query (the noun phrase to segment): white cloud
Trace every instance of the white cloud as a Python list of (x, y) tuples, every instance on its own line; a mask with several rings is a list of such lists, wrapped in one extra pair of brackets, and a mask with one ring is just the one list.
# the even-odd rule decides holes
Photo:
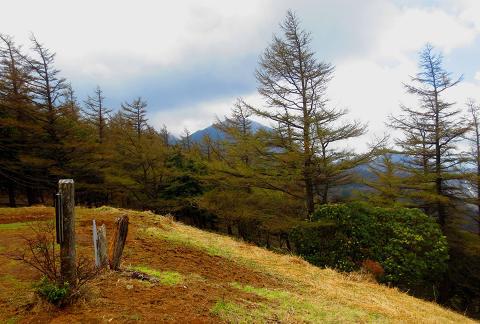
[[(307, 30), (311, 31), (314, 39), (313, 48), (321, 59), (332, 60), (336, 66), (336, 74), (328, 91), (333, 104), (350, 109), (351, 117), (370, 122), (371, 133), (380, 133), (386, 130), (384, 123), (388, 114), (398, 112), (399, 102), (410, 103), (413, 98), (405, 94), (402, 83), (415, 73), (417, 64), (415, 55), (425, 43), (430, 42), (448, 55), (455, 50), (472, 46), (480, 36), (480, 0), (445, 0), (429, 7), (423, 6), (421, 1), (400, 6), (389, 0), (358, 1), (354, 0), (290, 1), (286, 0), (202, 1), (189, 0), (164, 2), (151, 0), (140, 0), (134, 3), (127, 0), (87, 0), (80, 2), (57, 0), (41, 1), (29, 0), (25, 1), (7, 1), (2, 7), (3, 12), (22, 12), (22, 20), (15, 15), (3, 15), (0, 21), (0, 30), (15, 37), (19, 43), (26, 43), (30, 31), (35, 32), (39, 39), (58, 53), (57, 60), (66, 77), (81, 80), (92, 80), (92, 85), (127, 84), (133, 77), (138, 78), (168, 66), (170, 70), (186, 72), (208, 62), (233, 62), (248, 54), (259, 55), (267, 45), (287, 9), (291, 8), (297, 11)], [(208, 126), (216, 115), (221, 116), (228, 113), (237, 95), (227, 96), (219, 92), (212, 97), (221, 99), (207, 99), (190, 106), (178, 107), (174, 105), (152, 113), (151, 121), (157, 128), (165, 124), (177, 135), (186, 127), (193, 131)], [(460, 85), (453, 96), (459, 102), (480, 92), (478, 82), (468, 80)], [(262, 100), (255, 94), (246, 94), (256, 104)], [(118, 96), (128, 98), (142, 93), (122, 93)], [(253, 73), (254, 66), (245, 66)], [(475, 77), (480, 82), (480, 70)], [(119, 87), (128, 91), (128, 86)], [(151, 106), (162, 106), (158, 102)]]
[(0, 22), (0, 30), (4, 33), (14, 35), (20, 43), (28, 44), (28, 37), (31, 31), (50, 48), (55, 49), (64, 72), (92, 75), (97, 78), (114, 79), (124, 75), (145, 73), (154, 66), (163, 66), (175, 64), (184, 64), (214, 55), (218, 57), (227, 56), (231, 57), (249, 50), (256, 45), (263, 43), (262, 35), (270, 35), (267, 31), (273, 23), (264, 14), (271, 5), (269, 1), (224, 2), (216, 1), (174, 1), (164, 2), (149, 0), (133, 2), (125, 0), (67, 2), (60, 0), (52, 0), (45, 3), (32, 0), (23, 2), (7, 1), (2, 8), (3, 12), (21, 12), (23, 18), (19, 20), (18, 15), (2, 15)]
[(478, 81), (480, 81), (480, 71), (477, 71), (475, 74), (474, 79)]
[[(197, 130), (205, 128), (211, 125), (217, 117), (221, 119), (225, 116), (229, 115), (236, 100), (236, 98), (227, 97), (211, 101), (206, 101), (187, 106), (167, 108), (153, 113), (150, 118), (150, 122), (159, 130), (165, 124), (171, 133), (177, 136), (181, 135), (184, 131), (185, 128), (193, 132)], [(250, 94), (246, 94), (242, 97), (250, 104), (255, 105), (261, 105), (262, 101), (257, 93)], [(263, 123), (267, 123), (266, 121), (262, 121)]]
[(462, 47), (472, 43), (478, 32), (459, 18), (440, 9), (416, 8), (397, 9), (399, 11), (392, 17), (389, 25), (382, 31), (378, 42), (373, 49), (378, 56), (390, 58), (402, 59), (405, 54), (413, 51), (417, 51), (428, 42), (447, 53), (456, 48)]

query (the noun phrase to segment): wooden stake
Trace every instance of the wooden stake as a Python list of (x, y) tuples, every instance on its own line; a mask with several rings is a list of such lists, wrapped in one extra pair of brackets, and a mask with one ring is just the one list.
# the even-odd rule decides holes
[(93, 238), (94, 253), (95, 261), (95, 265), (97, 268), (101, 265), (100, 264), (98, 253), (98, 247), (97, 243), (98, 239), (96, 222), (94, 219), (93, 222), (92, 230)]
[(98, 228), (97, 231), (97, 253), (99, 261), (99, 265), (97, 266), (100, 268), (104, 268), (108, 267), (107, 247), (106, 228), (104, 224)]
[(75, 193), (74, 186), (74, 181), (71, 179), (61, 179), (58, 184), (61, 197), (62, 205), (61, 204), (62, 211), (63, 227), (62, 229), (63, 239), (60, 245), (60, 252), (61, 274), (63, 282), (68, 282), (71, 286), (76, 286), (76, 268), (75, 223), (75, 201), (74, 197)]
[(127, 215), (124, 215), (116, 219), (114, 231), (110, 244), (109, 249), (109, 262), (111, 270), (118, 270), (120, 265), (121, 259), (128, 231), (128, 226), (129, 220)]

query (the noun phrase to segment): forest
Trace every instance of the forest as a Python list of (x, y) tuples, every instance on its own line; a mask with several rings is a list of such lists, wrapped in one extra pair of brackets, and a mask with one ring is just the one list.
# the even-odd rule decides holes
[[(351, 120), (347, 110), (331, 106), (326, 94), (330, 79), (335, 78), (335, 68), (311, 49), (312, 35), (304, 29), (298, 16), (289, 10), (277, 33), (260, 55), (255, 74), (258, 92), (266, 104), (261, 108), (239, 97), (228, 115), (214, 121), (214, 126), (223, 136), (194, 139), (188, 130), (178, 139), (171, 135), (167, 125), (157, 130), (148, 121), (148, 98), (139, 97), (125, 101), (119, 108), (105, 105), (108, 95), (98, 85), (85, 100), (78, 100), (73, 87), (57, 67), (55, 52), (33, 35), (27, 51), (8, 35), (0, 33), (0, 203), (10, 207), (52, 204), (58, 180), (68, 178), (75, 179), (77, 204), (91, 207), (105, 205), (151, 211), (163, 215), (170, 214), (180, 221), (208, 230), (222, 232), (273, 250), (297, 254), (313, 264), (347, 272), (366, 269), (374, 274), (378, 281), (480, 318), (480, 103), (468, 98), (462, 103), (447, 100), (449, 91), (463, 81), (461, 75), (445, 70), (442, 54), (429, 43), (419, 50), (418, 71), (404, 86), (406, 92), (417, 100), (415, 106), (400, 106), (401, 112), (384, 120), (392, 135), (372, 140), (364, 152), (359, 152), (347, 144), (367, 133), (368, 120)], [(265, 127), (255, 127), (254, 119), (265, 120)]]

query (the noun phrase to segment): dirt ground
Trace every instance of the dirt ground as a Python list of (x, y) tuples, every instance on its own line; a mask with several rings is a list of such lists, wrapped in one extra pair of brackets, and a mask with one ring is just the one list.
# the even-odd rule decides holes
[[(221, 320), (211, 311), (213, 307), (219, 300), (259, 301), (259, 296), (241, 291), (231, 286), (233, 282), (258, 287), (276, 288), (282, 285), (277, 280), (218, 256), (212, 256), (202, 251), (153, 238), (145, 237), (138, 234), (138, 229), (144, 226), (155, 226), (155, 222), (150, 219), (139, 218), (134, 215), (130, 216), (130, 225), (122, 267), (137, 266), (142, 265), (160, 271), (173, 271), (181, 274), (183, 279), (181, 283), (172, 285), (146, 282), (131, 278), (126, 273), (106, 272), (94, 280), (88, 288), (88, 294), (74, 305), (62, 309), (58, 309), (38, 300), (32, 292), (31, 284), (40, 278), (39, 274), (21, 262), (11, 259), (10, 255), (24, 248), (24, 236), (28, 235), (31, 226), (35, 226), (35, 222), (53, 220), (54, 212), (52, 208), (39, 207), (30, 209), (26, 208), (15, 211), (4, 209), (0, 210), (0, 235), (0, 322), (15, 323), (63, 323), (146, 322), (211, 323), (217, 323)], [(78, 253), (89, 255), (94, 253), (91, 247), (91, 222), (94, 217), (98, 224), (106, 223), (107, 235), (112, 232), (114, 221), (119, 212), (92, 212), (84, 209), (77, 213), (77, 235)]]

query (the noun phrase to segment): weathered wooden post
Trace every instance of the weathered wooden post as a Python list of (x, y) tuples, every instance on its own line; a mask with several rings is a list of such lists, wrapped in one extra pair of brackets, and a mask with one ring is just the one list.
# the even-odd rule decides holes
[(71, 285), (76, 285), (76, 263), (75, 216), (74, 181), (71, 179), (61, 179), (58, 184), (60, 200), (56, 211), (60, 213), (58, 219), (61, 223), (57, 225), (57, 233), (60, 237), (60, 257), (61, 275), (63, 282), (67, 282)]
[(100, 269), (104, 268), (108, 266), (107, 251), (106, 226), (103, 223), (101, 227), (97, 228), (95, 220), (93, 220), (93, 240), (94, 248), (95, 262), (95, 266)]
[(114, 231), (111, 242), (109, 248), (109, 262), (111, 270), (118, 270), (120, 265), (122, 255), (126, 239), (128, 232), (128, 226), (129, 220), (127, 215), (123, 215), (116, 219)]
[(95, 265), (97, 268), (101, 265), (100, 264), (98, 253), (98, 247), (97, 243), (98, 239), (97, 228), (95, 218), (93, 221), (92, 231), (93, 239), (94, 253), (95, 261)]
[(98, 253), (99, 265), (100, 268), (104, 268), (108, 266), (107, 245), (106, 231), (106, 227), (103, 223), (97, 230), (97, 249)]

